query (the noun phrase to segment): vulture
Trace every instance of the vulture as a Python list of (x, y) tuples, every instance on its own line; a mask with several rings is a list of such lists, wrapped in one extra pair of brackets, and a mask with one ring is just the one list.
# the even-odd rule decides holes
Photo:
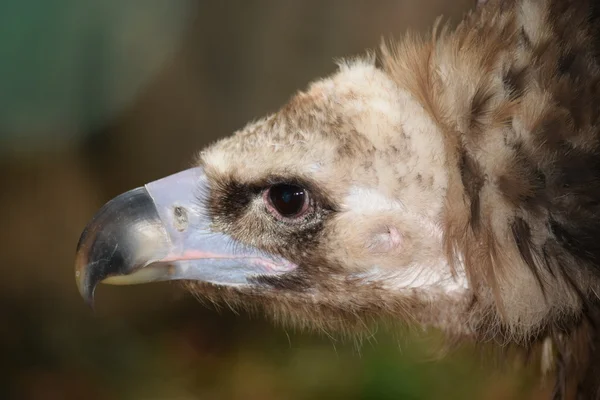
[(120, 285), (179, 279), (198, 298), (265, 314), (277, 322), (356, 335), (379, 321), (398, 321), (443, 331), (450, 341), (494, 342), (503, 348), (516, 348), (528, 355), (536, 354), (554, 381), (554, 398), (600, 398), (600, 33), (594, 0), (490, 0), (481, 2), (455, 26), (437, 20), (428, 36), (409, 33), (399, 40), (384, 40), (379, 50), (339, 62), (338, 70), (294, 95), (282, 108), (200, 151), (191, 168), (121, 194), (103, 206), (84, 229), (77, 247), (75, 273), (80, 294), (91, 304), (98, 282)]

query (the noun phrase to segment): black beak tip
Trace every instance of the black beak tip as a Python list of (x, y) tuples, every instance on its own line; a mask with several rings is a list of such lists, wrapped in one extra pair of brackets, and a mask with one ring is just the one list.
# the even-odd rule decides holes
[(76, 281), (79, 292), (85, 303), (93, 310), (95, 310), (94, 304), (95, 302), (94, 295), (96, 284), (91, 280), (89, 275), (85, 273), (85, 270), (76, 265), (76, 269), (75, 274)]
[(139, 234), (140, 220), (142, 227), (148, 226), (148, 220), (155, 221), (159, 219), (151, 197), (145, 188), (137, 188), (120, 195), (105, 204), (96, 214), (84, 229), (77, 244), (75, 266), (75, 276), (79, 291), (85, 302), (93, 309), (94, 305), (94, 294), (96, 286), (108, 277), (118, 275), (127, 275), (132, 265), (136, 264), (137, 249), (131, 240)]
[(94, 311), (95, 311), (95, 298), (94, 294), (95, 290), (95, 287), (88, 286), (82, 294), (83, 299), (84, 301), (87, 305), (89, 307)]

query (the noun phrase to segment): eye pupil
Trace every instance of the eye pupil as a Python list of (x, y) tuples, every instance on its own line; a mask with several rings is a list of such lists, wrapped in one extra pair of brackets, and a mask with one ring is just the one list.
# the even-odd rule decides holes
[(307, 197), (305, 189), (295, 185), (283, 184), (279, 184), (271, 187), (268, 194), (269, 200), (274, 209), (280, 214), (285, 217), (291, 217), (299, 215), (306, 209)]

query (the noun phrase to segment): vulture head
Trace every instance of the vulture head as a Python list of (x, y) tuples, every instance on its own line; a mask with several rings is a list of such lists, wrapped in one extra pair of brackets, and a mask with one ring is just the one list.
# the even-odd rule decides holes
[(449, 336), (514, 344), (530, 353), (539, 348), (557, 372), (556, 394), (597, 393), (599, 379), (593, 376), (600, 356), (596, 349), (600, 279), (600, 76), (594, 8), (584, 1), (492, 0), (466, 16), (454, 30), (437, 25), (427, 40), (410, 34), (396, 43), (383, 45), (377, 57), (370, 55), (341, 63), (335, 74), (312, 83), (275, 113), (257, 121), (201, 151), (194, 167), (122, 194), (106, 204), (85, 228), (77, 248), (76, 277), (80, 293), (91, 303), (97, 283), (128, 284), (181, 279), (187, 289), (200, 298), (250, 310), (259, 309), (276, 320), (320, 329), (359, 332), (376, 320), (397, 320), (444, 330)]

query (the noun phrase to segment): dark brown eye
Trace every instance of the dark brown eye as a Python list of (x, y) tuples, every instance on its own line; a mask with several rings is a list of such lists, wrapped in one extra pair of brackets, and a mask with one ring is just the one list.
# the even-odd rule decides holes
[(267, 204), (271, 210), (283, 217), (288, 218), (294, 218), (303, 214), (308, 208), (308, 195), (306, 190), (300, 186), (288, 184), (278, 184), (270, 187), (265, 194)]

